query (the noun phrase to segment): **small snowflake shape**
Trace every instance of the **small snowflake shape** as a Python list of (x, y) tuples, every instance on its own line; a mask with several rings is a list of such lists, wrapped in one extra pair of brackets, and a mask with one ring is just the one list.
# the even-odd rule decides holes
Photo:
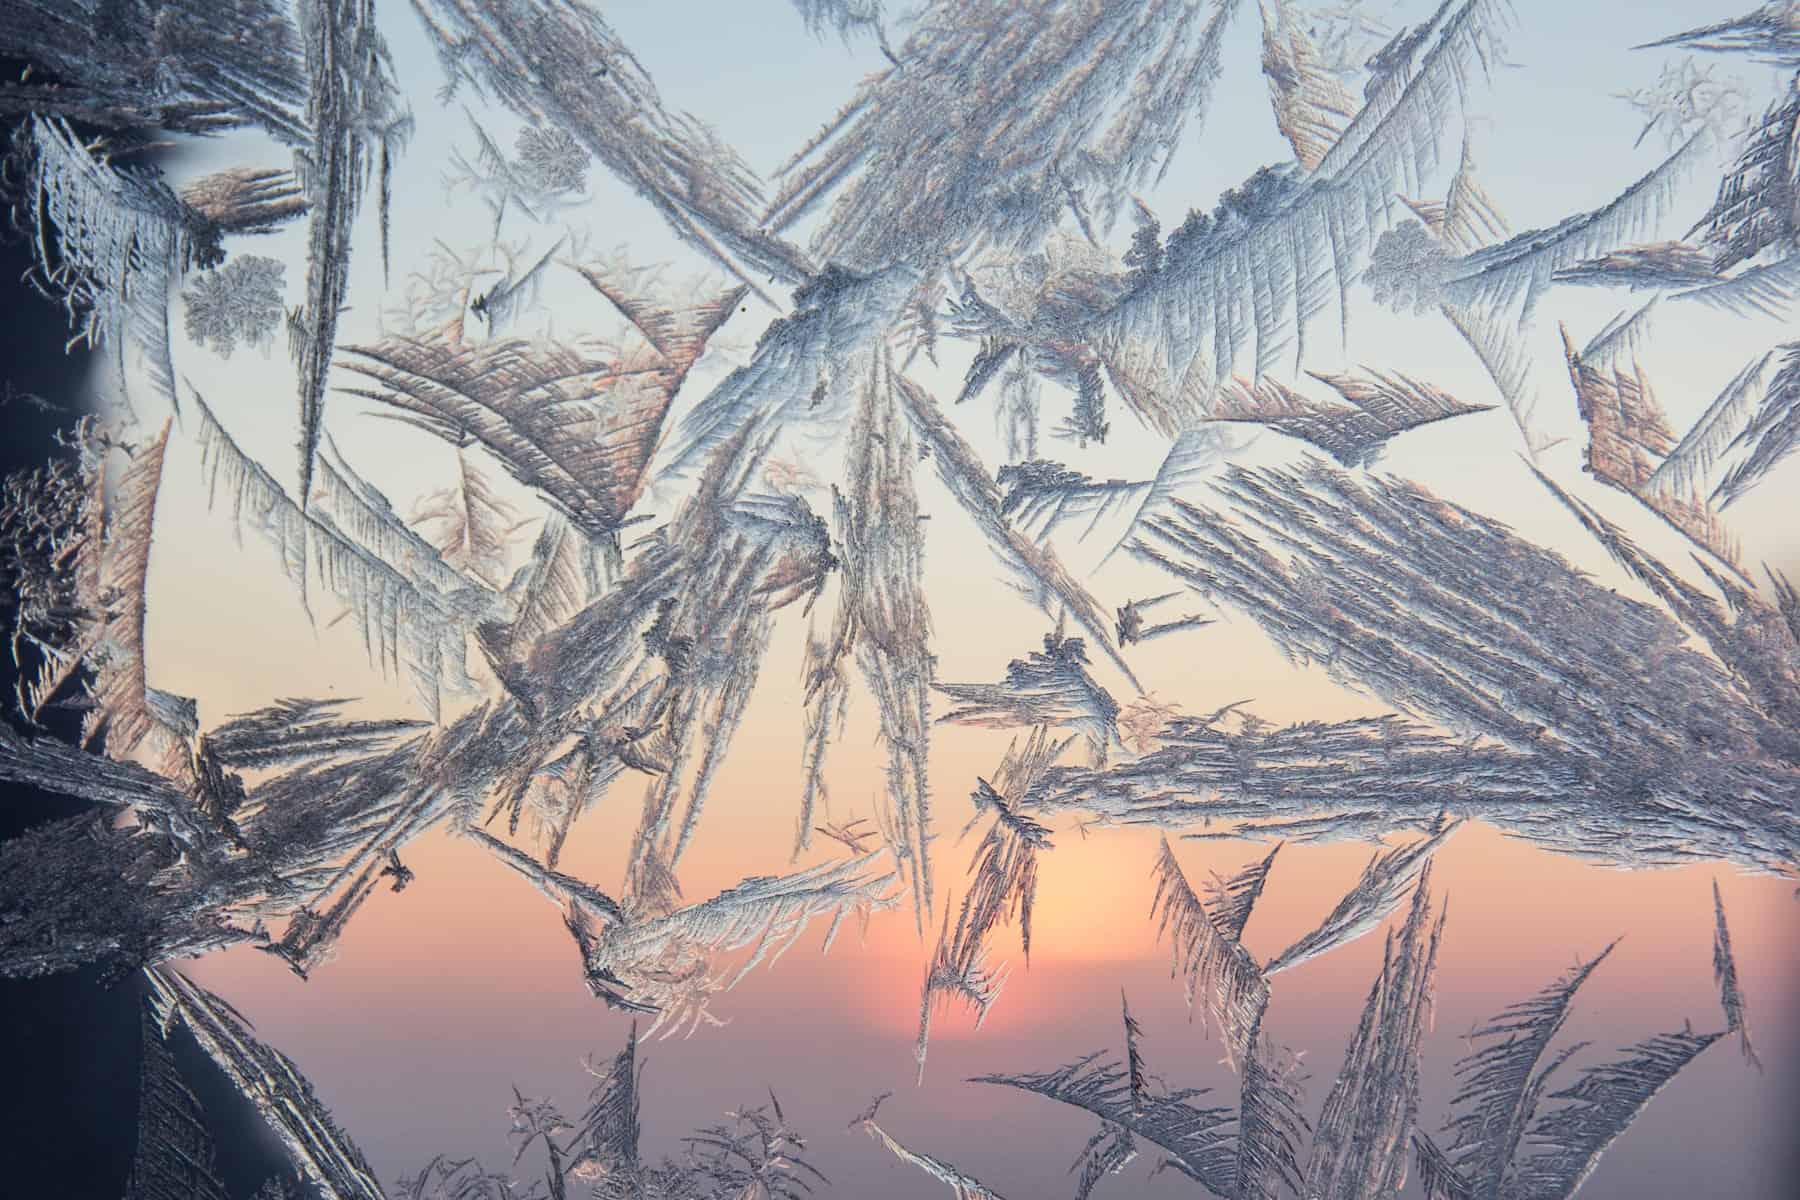
[(239, 256), (221, 269), (201, 273), (193, 287), (184, 292), (186, 328), (189, 338), (228, 359), (240, 340), (255, 345), (266, 345), (283, 314), (282, 294), (285, 266), (280, 260), (256, 256)]
[(1440, 303), (1452, 255), (1421, 221), (1408, 221), (1383, 233), (1375, 245), (1365, 279), (1378, 303), (1399, 313), (1409, 306), (1414, 313), (1424, 313)]

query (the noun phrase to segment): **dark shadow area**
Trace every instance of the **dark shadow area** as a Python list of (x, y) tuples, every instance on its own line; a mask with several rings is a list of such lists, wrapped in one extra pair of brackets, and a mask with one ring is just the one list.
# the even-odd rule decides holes
[[(0, 1194), (106, 1200), (124, 1196), (135, 1150), (145, 988), (137, 974), (107, 986), (96, 968), (29, 980), (0, 979), (0, 1086), (6, 1113), (0, 1151)], [(62, 452), (54, 435), (80, 419), (93, 355), (84, 348), (66, 351), (70, 330), (67, 314), (32, 288), (26, 278), (33, 259), (21, 233), (8, 220), (0, 246), (0, 473), (27, 470)], [(272, 1174), (289, 1171), (285, 1154), (247, 1099), (240, 1096), (185, 1030), (169, 1039), (180, 1073), (204, 1107), (215, 1145), (218, 1174), (232, 1196), (249, 1196)], [(79, 816), (89, 808), (27, 788), (0, 786), (0, 841), (45, 822)], [(0, 693), (10, 712), (16, 671), (9, 655), (0, 654)], [(68, 737), (79, 725), (79, 713), (58, 713), (56, 733)], [(10, 146), (14, 123), (0, 123), (0, 150)], [(0, 60), (0, 70), (16, 77), (18, 64)]]

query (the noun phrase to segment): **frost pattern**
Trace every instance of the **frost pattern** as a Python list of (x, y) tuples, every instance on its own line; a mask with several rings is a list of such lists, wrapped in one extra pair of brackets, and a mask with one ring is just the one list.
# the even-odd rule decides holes
[[(1240, 0), (940, 3), (900, 14), (861, 0), (796, 0), (809, 32), (869, 41), (886, 62), (766, 184), (713, 128), (665, 105), (640, 60), (582, 0), (415, 0), (412, 10), (467, 111), (444, 185), (487, 206), (487, 240), (407, 262), (391, 308), (339, 345), (365, 240), (388, 272), (395, 169), (415, 123), (370, 0), (72, 5), (0, 0), (1, 38), (33, 68), (0, 87), (0, 110), (23, 116), (6, 174), (40, 287), (114, 357), (116, 410), (62, 434), (63, 456), (0, 490), (0, 543), (24, 731), (0, 729), (0, 777), (99, 806), (0, 846), (0, 974), (148, 970), (154, 999), (138, 1188), (155, 1192), (192, 1099), (156, 1054), (179, 1021), (268, 1119), (307, 1185), (327, 1196), (381, 1196), (365, 1161), (288, 1059), (169, 961), (245, 943), (315, 980), (360, 915), (414, 881), (412, 839), (435, 828), (478, 849), (550, 900), (593, 997), (632, 1022), (577, 1118), (515, 1089), (510, 1171), (441, 1155), (388, 1193), (415, 1197), (796, 1198), (827, 1182), (776, 1098), (726, 1114), (658, 1163), (641, 1149), (642, 1038), (723, 1026), (722, 996), (807, 935), (908, 908), (921, 945), (919, 1075), (938, 1014), (957, 1004), (982, 1024), (1015, 981), (1000, 945), (1043, 948), (1039, 898), (1070, 838), (1124, 823), (1158, 827), (1146, 945), (1166, 939), (1187, 1000), (1220, 1035), (1238, 1093), (1213, 1104), (1151, 1070), (1160, 1033), (1121, 997), (1122, 1054), (979, 1079), (1080, 1108), (1098, 1121), (1067, 1172), (1083, 1200), (1150, 1155), (1220, 1197), (1363, 1196), (1401, 1188), (1408, 1143), (1429, 1197), (1569, 1196), (1652, 1097), (1726, 1034), (1759, 1066), (1722, 892), (1714, 885), (1711, 963), (1725, 1029), (1654, 1034), (1595, 1064), (1552, 1044), (1602, 953), (1471, 1034), (1448, 1127), (1435, 1138), (1418, 1121), (1421, 1056), (1445, 922), (1431, 860), (1468, 820), (1614, 866), (1721, 860), (1767, 875), (1795, 869), (1800, 598), (1777, 570), (1752, 571), (1727, 511), (1783, 472), (1800, 437), (1797, 350), (1771, 336), (1679, 437), (1641, 367), (1661, 300), (1694, 300), (1744, 320), (1782, 313), (1798, 290), (1792, 81), (1740, 138), (1704, 212), (1674, 206), (1737, 110), (1738, 92), (1688, 58), (1628, 97), (1665, 157), (1592, 210), (1515, 234), (1475, 154), (1484, 75), (1508, 63), (1501, 0), (1450, 0), (1398, 31), (1370, 4), (1257, 3), (1268, 121), (1290, 151), (1176, 222), (1154, 192), (1229, 68)], [(161, 687), (148, 626), (165, 476), (197, 461), (212, 509), (267, 543), (310, 619), (350, 619), (375, 667), (418, 692), (409, 712), (367, 713), (344, 700), (285, 695), (224, 719)], [(1519, 427), (1535, 483), (1653, 602), (1607, 589), (1492, 518), (1367, 469), (1412, 429), (1493, 409), (1494, 395), (1452, 396), (1400, 363), (1320, 370), (1312, 334), (1334, 316), (1347, 363), (1356, 284), (1403, 317), (1438, 313), (1466, 343)], [(786, 627), (805, 622), (789, 868), (690, 898), (682, 876)], [(243, 414), (188, 387), (167, 332), (169, 293), (181, 289), (190, 340), (222, 356), (267, 343), (284, 314), (284, 261), (240, 249), (304, 218), (304, 284), (286, 318), (298, 401), (296, 479), (282, 480), (229, 433)], [(1696, 544), (1692, 576), (1655, 557), (1555, 471), (1531, 353), (1534, 323), (1558, 285), (1624, 286), (1654, 297), (1563, 354), (1592, 476)], [(1207, 640), (1242, 613), (1289, 657), (1391, 707), (1386, 715), (1275, 726), (1227, 692), (1190, 708), (1142, 692), (1143, 656), (1180, 656), (1207, 687)], [(957, 680), (939, 678), (936, 627), (964, 614), (926, 595), (932, 532), (959, 521), (1054, 632)], [(1268, 1029), (1280, 976), (1388, 924), (1379, 968), (1316, 1123), (1293, 1055)], [(1331, 839), (1382, 841), (1345, 895), (1290, 947), (1262, 946), (1257, 904), (1285, 887), (1282, 845)], [(591, 249), (589, 172), (598, 163), (735, 284), (672, 281), (663, 268)], [(351, 466), (350, 415), (326, 407), (333, 385), (455, 454), (406, 515)], [(932, 743), (998, 727), (1014, 736), (993, 772), (963, 781), (973, 852), (960, 876), (942, 862)], [(285, 167), (244, 156), (176, 188), (139, 156), (161, 133), (223, 135), (252, 125), (293, 156)], [(1656, 44), (1800, 67), (1791, 6), (1772, 5)], [(833, 748), (866, 697), (883, 778), (863, 815), (833, 811)], [(603, 886), (570, 867), (590, 813), (623, 805), (622, 874)], [(851, 1124), (962, 1198), (998, 1193), (877, 1124), (879, 1100)], [(1177, 854), (1181, 839), (1275, 840), (1195, 887)], [(753, 296), (777, 313), (752, 344), (736, 340)], [(189, 1190), (217, 1191), (200, 1138)], [(489, 100), (524, 124), (505, 148)]]
[(221, 269), (202, 274), (184, 295), (186, 330), (189, 338), (214, 350), (222, 357), (229, 358), (240, 342), (262, 348), (272, 343), (274, 331), (284, 315), (282, 296), (285, 264), (278, 260), (256, 256), (238, 256)]

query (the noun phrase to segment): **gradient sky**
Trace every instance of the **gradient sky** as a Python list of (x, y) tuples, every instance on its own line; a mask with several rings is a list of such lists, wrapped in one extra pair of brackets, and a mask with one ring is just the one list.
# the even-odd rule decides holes
[[(772, 1086), (841, 1195), (900, 1200), (938, 1187), (841, 1127), (874, 1093), (895, 1088), (883, 1124), (915, 1149), (950, 1159), (1010, 1197), (1059, 1195), (1091, 1121), (1042, 1099), (960, 1082), (979, 1071), (1043, 1069), (1118, 1042), (1121, 985), (1145, 1028), (1151, 1065), (1174, 1082), (1236, 1092), (1217, 1045), (1189, 1022), (1148, 914), (1156, 834), (1060, 825), (1044, 861), (1029, 971), (1004, 930), (994, 951), (1017, 969), (979, 1035), (954, 1011), (938, 1018), (924, 1087), (913, 1089), (911, 1049), (926, 946), (903, 911), (878, 915), (861, 945), (850, 928), (822, 959), (816, 931), (715, 1005), (732, 1025), (646, 1048), (645, 1150), (654, 1156)], [(1800, 907), (1789, 881), (1741, 878), (1727, 866), (1624, 873), (1555, 856), (1470, 823), (1438, 853), (1434, 884), (1451, 901), (1434, 1029), (1424, 1045), (1422, 1122), (1437, 1128), (1465, 1030), (1622, 934), (1626, 940), (1586, 988), (1565, 1036), (1619, 1047), (1657, 1031), (1719, 1024), (1710, 968), (1710, 878), (1720, 878), (1767, 1073), (1757, 1077), (1721, 1044), (1661, 1095), (1585, 1186), (1589, 1198), (1730, 1194), (1771, 1200), (1785, 1191), (1776, 1166), (1800, 1093), (1800, 1013), (1795, 1006)], [(302, 984), (273, 956), (238, 948), (193, 965), (193, 974), (250, 1016), (263, 1036), (297, 1060), (386, 1179), (445, 1151), (503, 1162), (511, 1085), (579, 1107), (585, 1054), (603, 1062), (621, 1045), (629, 1020), (588, 997), (557, 910), (473, 844), (434, 832), (404, 852), (419, 878), (404, 894), (377, 893), (344, 936), (335, 961)], [(1728, 14), (1715, 3), (1519, 1), (1505, 64), (1478, 95), (1472, 132), (1485, 186), (1518, 231), (1605, 203), (1667, 152), (1615, 94), (1650, 84), (1672, 55), (1627, 47)], [(150, 580), (150, 682), (200, 699), (204, 724), (285, 696), (357, 696), (371, 713), (413, 712), (407, 686), (370, 668), (350, 622), (312, 628), (269, 550), (209, 505), (196, 444), (171, 437)], [(788, 3), (609, 3), (602, 10), (660, 87), (667, 107), (702, 116), (767, 177), (883, 63), (865, 44), (812, 39)], [(463, 104), (507, 147), (519, 122), (467, 90), (439, 108), (440, 67), (406, 4), (383, 5), (382, 23), (419, 122), (394, 188), (393, 280), (383, 285), (370, 204), (361, 224), (342, 343), (370, 342), (435, 241), (460, 250), (485, 243), (489, 217), (476, 197), (443, 186), (453, 148), (474, 154)], [(681, 875), (690, 900), (786, 867), (800, 784), (799, 670), (806, 618), (791, 608), (781, 615), (756, 695)], [(1605, 584), (1642, 595), (1528, 475), (1514, 423), (1502, 409), (1405, 435), (1381, 464), (1571, 557)], [(1148, 692), (1193, 712), (1248, 698), (1268, 720), (1337, 719), (1388, 709), (1286, 661), (1247, 618), (1219, 612), (1219, 625), (1160, 642), (1133, 662)], [(996, 680), (1052, 623), (1014, 593), (929, 471), (920, 473), (939, 679)], [(1168, 229), (1264, 164), (1289, 158), (1268, 111), (1254, 6), (1242, 6), (1213, 104), (1148, 202)], [(1686, 559), (1679, 538), (1579, 473), (1583, 441), (1560, 353), (1559, 321), (1579, 344), (1632, 302), (1628, 295), (1562, 288), (1545, 299), (1532, 334), (1541, 427), (1571, 439), (1544, 453), (1544, 468), (1664, 557)], [(283, 347), (221, 360), (182, 337), (176, 308), (177, 368), (244, 446), (293, 486), (296, 400)], [(1380, 937), (1371, 935), (1280, 978), (1267, 1028), (1306, 1057), (1315, 1116), (1380, 962)], [(1736, 371), (1783, 336), (1781, 326), (1668, 304), (1643, 362), (1676, 429), (1685, 428)], [(1446, 322), (1383, 312), (1356, 290), (1350, 356), (1322, 335), (1307, 367), (1400, 370), (1468, 399), (1497, 403), (1492, 384)], [(334, 395), (326, 424), (351, 463), (390, 494), (402, 513), (456, 470), (449, 447)], [(1259, 958), (1276, 952), (1326, 914), (1369, 856), (1364, 844), (1285, 848), (1246, 935)], [(1007, 734), (942, 726), (931, 751), (940, 889), (961, 892), (974, 840), (958, 845), (968, 790), (1000, 760)], [(591, 205), (574, 215), (596, 247), (618, 245), (681, 276), (707, 273), (643, 202), (595, 169)], [(1800, 572), (1793, 464), (1730, 512), (1748, 561)], [(629, 777), (576, 832), (561, 868), (614, 888), (639, 805)], [(883, 764), (872, 707), (859, 691), (830, 772), (836, 817), (868, 816)], [(679, 415), (747, 354), (774, 311), (754, 302), (727, 326), (680, 396)], [(1121, 410), (1111, 442), (1079, 463), (1097, 477), (1148, 475), (1163, 447)], [(549, 287), (545, 303), (558, 334), (611, 334), (618, 322), (584, 287)], [(248, 135), (187, 147), (178, 174), (284, 159), (274, 145)], [(1176, 842), (1190, 879), (1236, 868), (1267, 851), (1240, 842)], [(1096, 586), (1103, 605), (1166, 590), (1166, 580), (1121, 557)], [(289, 303), (302, 295), (304, 226), (233, 248), (286, 259)], [(942, 399), (954, 394), (970, 354), (958, 346), (913, 373)], [(1663, 232), (1677, 237), (1709, 201), (1718, 170), (1697, 170)], [(1770, 71), (1723, 59), (1715, 73), (1741, 78), (1753, 112), (1774, 93)], [(1131, 1195), (1184, 1194), (1143, 1160), (1127, 1171)], [(956, 417), (991, 463), (999, 443), (985, 410)], [(503, 235), (540, 254), (559, 232), (515, 220)], [(1291, 460), (1295, 443), (1261, 434), (1246, 461)], [(1396, 27), (1433, 6), (1372, 0), (1369, 9)], [(1099, 534), (1066, 552), (1083, 574), (1103, 550)], [(487, 473), (524, 506), (529, 499), (494, 467)], [(1046, 390), (1046, 428), (1066, 401)]]

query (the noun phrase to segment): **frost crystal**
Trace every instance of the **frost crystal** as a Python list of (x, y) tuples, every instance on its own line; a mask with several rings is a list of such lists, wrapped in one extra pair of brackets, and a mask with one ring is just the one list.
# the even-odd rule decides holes
[(583, 192), (586, 187), (586, 174), (591, 164), (591, 156), (568, 131), (559, 127), (544, 128), (528, 126), (520, 131), (517, 142), (517, 150), (521, 171), (527, 183), (536, 189), (550, 194)]
[(1653, 132), (1659, 133), (1670, 151), (1704, 128), (1718, 136), (1728, 135), (1744, 114), (1746, 99), (1741, 84), (1736, 80), (1715, 78), (1713, 63), (1701, 68), (1691, 56), (1678, 63), (1665, 64), (1654, 85), (1619, 94), (1646, 121), (1638, 140), (1642, 141)]
[[(876, 973), (917, 999), (920, 1077), (936, 1023), (989, 1017), (1006, 986), (1064, 1010), (1069, 927), (1130, 887), (1136, 912), (1084, 966), (1159, 953), (1215, 1050), (1166, 1043), (1217, 1090), (1165, 1080), (1162, 1021), (1121, 997), (1116, 1051), (974, 1078), (1084, 1110), (1086, 1140), (1030, 1149), (1066, 1163), (1076, 1200), (1170, 1169), (1224, 1200), (1399, 1196), (1412, 1152), (1426, 1200), (1570, 1197), (1647, 1103), (1712, 1043), (1767, 1021), (1766, 921), (1729, 928), (1724, 900), (1770, 880), (1713, 886), (1710, 1019), (1596, 1055), (1558, 1041), (1608, 949), (1469, 1032), (1442, 1134), (1420, 1119), (1451, 864), (1486, 829), (1612, 868), (1721, 861), (1766, 878), (1800, 867), (1800, 590), (1755, 556), (1800, 448), (1800, 350), (1786, 312), (1800, 295), (1800, 3), (1781, 2), (1655, 43), (1768, 64), (1761, 98), (1690, 60), (1655, 59), (1621, 137), (1602, 87), (1591, 150), (1620, 164), (1582, 209), (1515, 233), (1499, 203), (1520, 186), (1479, 169), (1542, 150), (1486, 77), (1516, 70), (1510, 0), (1370, 0), (1243, 0), (790, 0), (765, 20), (863, 81), (797, 128), (743, 91), (762, 59), (726, 46), (716, 93), (756, 122), (743, 148), (676, 106), (683, 44), (633, 46), (586, 0), (277, 0), (0, 0), (0, 111), (16, 127), (0, 180), (36, 286), (103, 361), (96, 410), (60, 433), (53, 460), (0, 482), (0, 552), (18, 711), (0, 730), (0, 780), (86, 806), (0, 843), (0, 976), (145, 973), (152, 999), (135, 1193), (219, 1197), (210, 1132), (170, 1053), (180, 1025), (266, 1120), (290, 1161), (234, 1189), (347, 1200), (794, 1200), (831, 1186), (774, 1090), (671, 1141), (644, 1085), (643, 1037), (727, 1038), (726, 994), (805, 939), (828, 950), (847, 921), (912, 923), (917, 938), (885, 939)], [(582, 1110), (504, 1087), (512, 1162), (439, 1156), (385, 1190), (295, 1064), (170, 961), (241, 944), (314, 985), (370, 921), (428, 934), (446, 885), (429, 831), (550, 902), (569, 986), (617, 1029)], [(338, 654), (356, 638), (367, 661), (307, 661), (338, 683), (217, 706), (219, 680), (184, 663), (161, 615), (229, 576), (225, 532), (262, 543), (232, 565), (288, 588), (293, 627), (262, 634), (254, 654)], [(1356, 942), (1379, 951), (1321, 1107), (1280, 1035), (1289, 992)], [(816, 1066), (848, 1021), (818, 969), (783, 982), (805, 1019), (760, 1030), (776, 1069)], [(1204, 198), (1170, 164), (1231, 158), (1204, 127), (1218, 86), (1260, 98), (1229, 117), (1273, 153)], [(1331, 719), (1267, 720), (1236, 686), (1275, 661), (1235, 656), (1265, 637)], [(877, 1122), (879, 1100), (854, 1120), (875, 1170), (887, 1152), (967, 1200), (1000, 1195), (971, 1171), (905, 1146)], [(1663, 299), (1701, 301), (1753, 339), (1711, 362), (1658, 326)], [(1291, 924), (1311, 842), (1363, 841), (1362, 872)], [(1089, 839), (1118, 824), (1156, 827), (1134, 869), (1074, 882)], [(1380, 307), (1441, 322), (1438, 344), (1360, 345), (1364, 282)], [(1570, 311), (1610, 287), (1653, 294), (1579, 345)], [(666, 225), (676, 263), (593, 243), (646, 217)], [(284, 318), (293, 361), (206, 372), (207, 356), (268, 345)], [(420, 100), (417, 47), (434, 52), (449, 112)], [(1707, 386), (1684, 409), (1667, 354)], [(398, 164), (417, 121), (437, 162)], [(407, 508), (351, 464), (405, 478)], [(776, 144), (793, 154), (766, 179), (748, 166)], [(1196, 875), (1191, 840), (1232, 844)], [(792, 1102), (844, 1094), (834, 1074)], [(75, 408), (5, 387), (46, 414)], [(176, 291), (189, 337), (169, 337)]]
[(1371, 254), (1370, 264), (1364, 278), (1377, 302), (1397, 312), (1426, 313), (1442, 302), (1445, 281), (1451, 276), (1452, 255), (1420, 221), (1408, 221), (1381, 234)]
[(248, 255), (236, 257), (222, 268), (203, 273), (184, 294), (186, 331), (191, 339), (210, 348), (222, 357), (229, 358), (240, 341), (263, 349), (272, 342), (274, 331), (284, 314), (282, 295), (286, 265), (278, 259)]

